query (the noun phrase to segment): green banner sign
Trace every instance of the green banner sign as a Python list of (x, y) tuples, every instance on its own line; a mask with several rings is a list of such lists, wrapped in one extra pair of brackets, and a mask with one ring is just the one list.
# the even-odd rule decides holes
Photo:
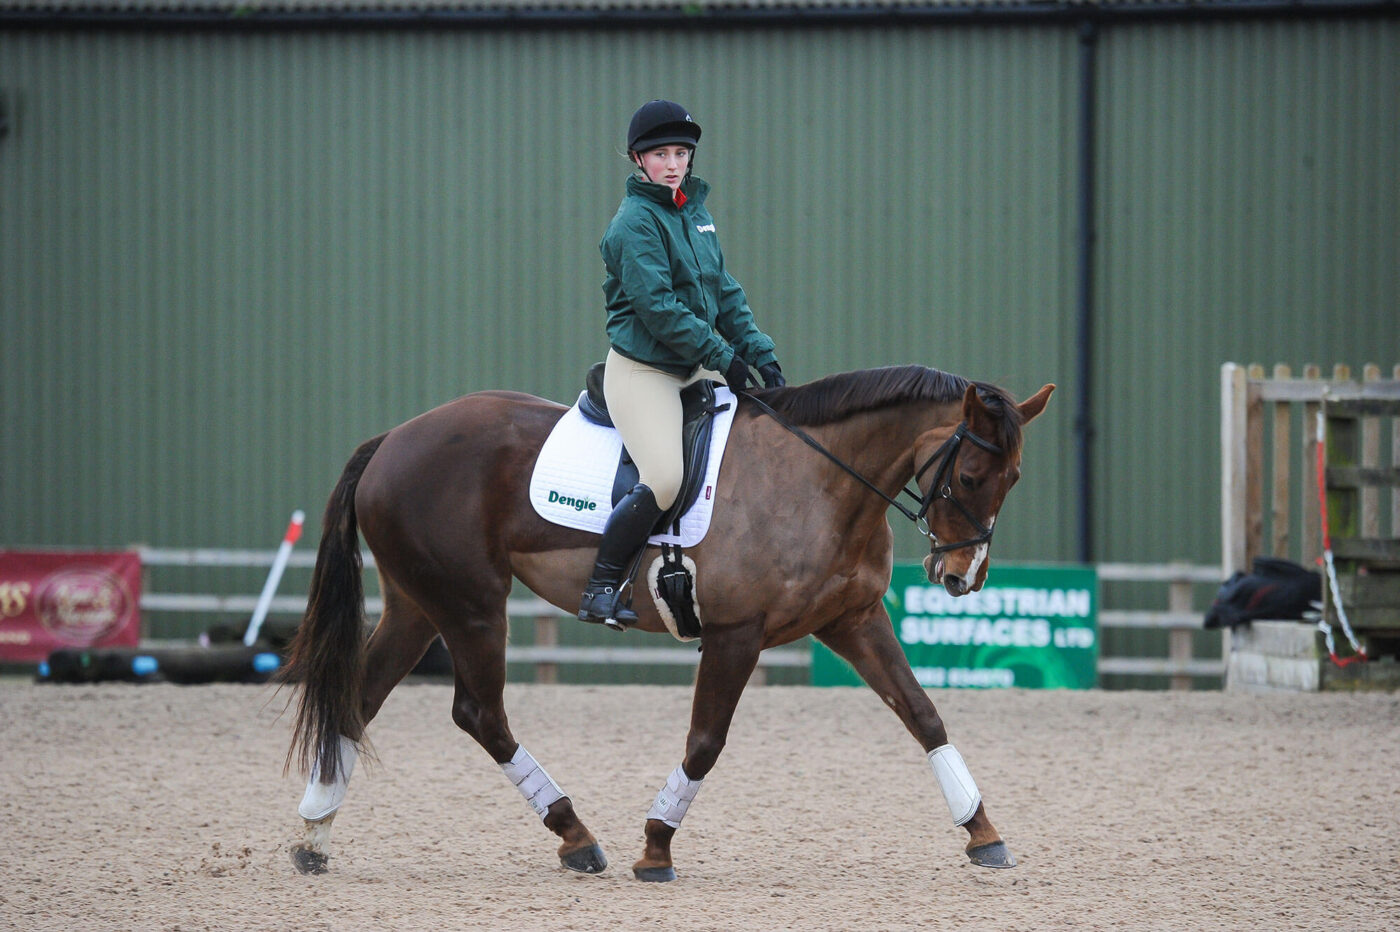
[[(1093, 688), (1096, 684), (1098, 643), (1096, 571), (1090, 566), (993, 565), (983, 590), (960, 597), (952, 597), (940, 586), (929, 583), (921, 564), (896, 564), (885, 602), (895, 630), (919, 682), (925, 687), (1038, 688)], [(821, 644), (815, 642), (811, 668), (813, 685), (860, 685), (862, 681), (849, 665)]]

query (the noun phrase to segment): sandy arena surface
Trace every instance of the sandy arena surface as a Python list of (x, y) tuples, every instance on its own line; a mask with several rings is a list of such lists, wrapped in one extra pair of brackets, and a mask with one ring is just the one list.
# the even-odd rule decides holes
[(29, 930), (730, 929), (1395, 929), (1400, 921), (1400, 695), (1233, 695), (1216, 694), (937, 691), (934, 699), (982, 789), (990, 815), (1021, 863), (1008, 872), (970, 866), (924, 757), (890, 712), (867, 689), (751, 688), (740, 705), (726, 750), (676, 837), (677, 882), (645, 885), (632, 879), (645, 810), (683, 751), (690, 690), (676, 687), (511, 686), (507, 695), (514, 733), (563, 786), (611, 859), (601, 876), (576, 875), (558, 866), (554, 840), (486, 755), (450, 723), (450, 687), (407, 683), (397, 689), (370, 730), (381, 763), (358, 768), (335, 827), (330, 874), (301, 877), (289, 863), (303, 781), (281, 773), (289, 726), (269, 688), (252, 686), (39, 686), (10, 680), (0, 687), (0, 928)]

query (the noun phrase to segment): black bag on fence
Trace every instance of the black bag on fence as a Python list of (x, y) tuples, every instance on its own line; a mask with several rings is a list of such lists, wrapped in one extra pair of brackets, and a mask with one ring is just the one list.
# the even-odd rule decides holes
[(1322, 600), (1322, 575), (1289, 561), (1271, 557), (1256, 557), (1250, 574), (1238, 570), (1221, 587), (1205, 616), (1204, 628), (1234, 627), (1256, 619), (1277, 620), (1302, 619), (1312, 604)]

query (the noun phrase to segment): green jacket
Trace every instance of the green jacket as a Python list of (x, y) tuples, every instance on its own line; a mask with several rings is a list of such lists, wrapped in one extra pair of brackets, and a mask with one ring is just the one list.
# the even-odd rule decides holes
[(627, 191), (599, 246), (608, 275), (603, 285), (607, 317), (606, 328), (612, 347), (624, 356), (676, 375), (688, 375), (699, 366), (724, 373), (737, 351), (752, 367), (775, 362), (773, 340), (757, 329), (743, 289), (726, 270), (713, 218), (703, 205), (710, 186), (699, 178), (689, 177), (680, 188), (687, 200), (677, 209), (669, 188), (632, 175), (627, 179)]

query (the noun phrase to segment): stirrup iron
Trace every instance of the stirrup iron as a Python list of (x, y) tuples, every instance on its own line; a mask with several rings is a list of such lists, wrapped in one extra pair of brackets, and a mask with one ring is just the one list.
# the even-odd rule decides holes
[(622, 601), (622, 584), (615, 585), (606, 585), (596, 591), (590, 589), (585, 591), (577, 616), (580, 621), (602, 624), (610, 629), (621, 632), (637, 624), (638, 617), (633, 609)]

